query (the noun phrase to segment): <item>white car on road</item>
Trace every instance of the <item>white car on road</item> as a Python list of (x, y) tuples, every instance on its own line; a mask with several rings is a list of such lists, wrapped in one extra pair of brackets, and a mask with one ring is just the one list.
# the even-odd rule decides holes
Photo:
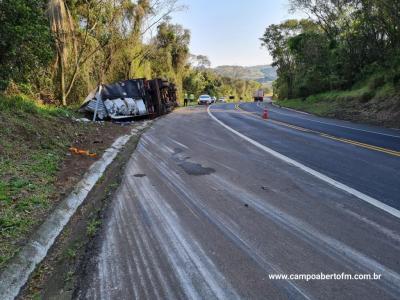
[(198, 104), (200, 105), (203, 104), (212, 104), (214, 102), (210, 96), (208, 95), (201, 95), (198, 100)]

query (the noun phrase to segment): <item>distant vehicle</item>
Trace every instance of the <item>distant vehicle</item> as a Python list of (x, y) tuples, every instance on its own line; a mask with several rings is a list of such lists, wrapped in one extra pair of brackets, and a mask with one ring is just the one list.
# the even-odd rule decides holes
[(214, 103), (214, 102), (210, 96), (208, 95), (201, 95), (198, 99), (198, 103), (199, 105), (204, 104), (210, 104)]
[(226, 101), (224, 97), (220, 97), (218, 100), (218, 102), (220, 102), (225, 103)]
[(263, 101), (264, 97), (264, 90), (262, 89), (258, 89), (258, 90), (254, 92), (253, 97), (255, 102), (258, 101)]

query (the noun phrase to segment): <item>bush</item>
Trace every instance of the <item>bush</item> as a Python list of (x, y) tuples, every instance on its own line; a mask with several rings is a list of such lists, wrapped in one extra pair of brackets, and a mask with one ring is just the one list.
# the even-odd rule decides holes
[(4, 111), (21, 112), (25, 113), (36, 114), (39, 112), (37, 106), (34, 101), (28, 99), (21, 95), (8, 97), (0, 95), (0, 111)]
[(369, 81), (369, 82), (368, 86), (370, 90), (374, 90), (380, 87), (382, 87), (385, 83), (385, 76), (382, 74), (378, 74), (373, 76), (372, 77)]
[(53, 58), (54, 54), (53, 41), (45, 11), (46, 1), (42, 0), (4, 0), (0, 2), (0, 21), (0, 80), (6, 80), (13, 79), (22, 82), (26, 82), (30, 75), (35, 75), (39, 67), (47, 67)]
[(368, 102), (370, 100), (375, 96), (375, 92), (371, 90), (363, 92), (359, 98), (359, 102), (364, 103)]
[(394, 86), (398, 87), (400, 90), (400, 70), (396, 72), (392, 75), (392, 76), (391, 80)]
[(50, 117), (50, 116), (59, 117), (70, 117), (75, 114), (73, 110), (68, 108), (53, 106), (55, 105), (42, 105), (37, 101), (33, 100), (25, 95), (19, 95), (7, 96), (3, 94), (0, 94), (0, 112), (10, 112), (14, 114), (29, 114), (45, 116)]
[(0, 80), (0, 92), (3, 91), (5, 91), (7, 88), (9, 84), (9, 81), (7, 80)]

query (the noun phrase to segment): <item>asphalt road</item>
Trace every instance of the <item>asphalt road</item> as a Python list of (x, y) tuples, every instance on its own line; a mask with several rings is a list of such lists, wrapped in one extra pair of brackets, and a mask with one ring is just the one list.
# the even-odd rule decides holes
[[(252, 114), (236, 113), (231, 112), (236, 110), (234, 103), (216, 107), (213, 111), (216, 117), (236, 130), (268, 147), (334, 179), (368, 195), (382, 202), (400, 210), (400, 131), (363, 125), (342, 121), (319, 118), (314, 116), (285, 109), (276, 108), (270, 104), (246, 103), (239, 105), (240, 109)], [(265, 122), (261, 117), (264, 106), (268, 108), (270, 120)]]
[[(193, 107), (179, 110), (157, 121), (143, 136), (127, 167), (124, 179), (112, 203), (101, 234), (98, 253), (94, 255), (92, 268), (81, 284), (80, 297), (90, 299), (400, 299), (400, 223), (399, 218), (265, 151), (229, 130), (210, 117), (205, 107)], [(259, 117), (261, 109), (254, 104), (241, 105), (241, 109), (232, 104), (212, 106), (210, 113), (227, 126), (253, 140), (335, 180), (394, 208), (399, 208), (399, 158), (396, 154), (399, 146), (397, 131), (369, 127), (321, 119), (290, 111), (271, 108), (271, 120), (265, 121)], [(271, 274), (322, 274), (381, 274), (380, 280), (276, 280), (269, 278)]]

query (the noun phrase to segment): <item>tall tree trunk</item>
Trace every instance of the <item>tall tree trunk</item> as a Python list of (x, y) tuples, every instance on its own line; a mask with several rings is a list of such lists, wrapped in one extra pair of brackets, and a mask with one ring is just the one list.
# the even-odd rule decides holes
[(65, 90), (65, 70), (63, 62), (61, 62), (60, 65), (60, 89), (61, 93), (62, 103), (63, 106), (67, 106), (67, 98)]
[(76, 46), (74, 34), (74, 26), (72, 18), (65, 4), (64, 0), (48, 0), (48, 8), (47, 12), (50, 23), (51, 30), (54, 36), (57, 50), (57, 54), (59, 78), (60, 82), (59, 83), (61, 102), (63, 106), (67, 105), (68, 92), (65, 85), (66, 75), (66, 67), (68, 66), (68, 62), (72, 57), (76, 56)]
[(65, 91), (65, 73), (64, 58), (62, 52), (63, 51), (58, 51), (58, 59), (59, 77), (59, 81), (60, 87), (59, 85), (61, 99), (61, 103), (63, 106), (67, 106), (67, 97)]

